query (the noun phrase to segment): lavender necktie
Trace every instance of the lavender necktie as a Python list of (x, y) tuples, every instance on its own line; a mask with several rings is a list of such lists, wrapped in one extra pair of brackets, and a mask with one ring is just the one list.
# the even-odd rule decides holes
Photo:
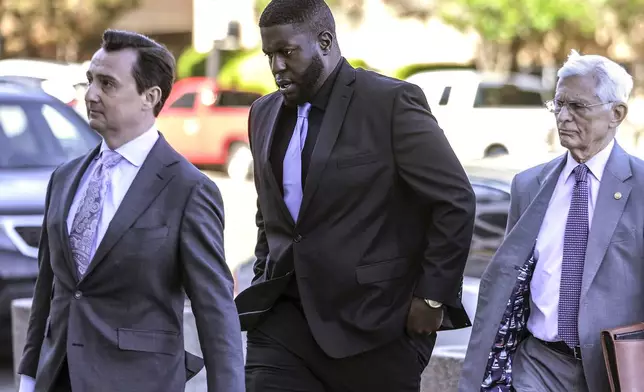
[(565, 230), (561, 280), (560, 285), (558, 316), (558, 330), (559, 338), (572, 348), (579, 345), (578, 328), (578, 315), (583, 273), (589, 230), (588, 199), (589, 195), (588, 178), (589, 168), (584, 164), (580, 164), (573, 171), (576, 181), (574, 188)]
[(301, 156), (302, 150), (305, 144), (308, 128), (308, 115), (311, 108), (311, 103), (306, 103), (298, 107), (298, 115), (296, 124), (283, 161), (283, 180), (284, 200), (289, 211), (295, 222), (297, 222), (300, 207), (303, 195), (302, 178), (302, 161)]
[(76, 264), (79, 277), (83, 277), (90, 263), (96, 239), (97, 229), (105, 195), (110, 184), (110, 174), (111, 170), (123, 157), (115, 151), (109, 150), (103, 150), (100, 155), (97, 164), (92, 173), (88, 183), (87, 188), (80, 203), (72, 224), (70, 235), (70, 244), (73, 258)]

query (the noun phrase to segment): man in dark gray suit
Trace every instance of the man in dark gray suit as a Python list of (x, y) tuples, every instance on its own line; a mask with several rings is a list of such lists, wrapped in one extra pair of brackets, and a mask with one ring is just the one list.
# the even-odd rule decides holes
[(241, 392), (245, 389), (240, 327), (233, 299), (232, 277), (225, 262), (223, 240), (224, 212), (222, 199), (216, 185), (172, 149), (155, 127), (155, 120), (170, 92), (174, 78), (175, 60), (166, 48), (139, 34), (109, 30), (104, 33), (102, 46), (93, 57), (87, 75), (89, 83), (86, 99), (90, 124), (105, 140), (85, 156), (60, 166), (52, 175), (48, 189), (39, 255), (40, 272), (36, 285), (26, 344), (20, 365), (21, 391), (65, 392), (183, 392), (186, 380), (203, 368), (203, 360), (184, 351), (183, 320), (185, 293), (190, 298), (205, 359), (209, 392)]
[(574, 51), (559, 72), (555, 98), (547, 106), (555, 114), (561, 143), (569, 151), (553, 161), (517, 174), (512, 185), (512, 198), (506, 237), (482, 278), (476, 316), (459, 387), (459, 391), (530, 392), (568, 391), (591, 392), (610, 391), (600, 340), (600, 330), (629, 325), (644, 320), (644, 202), (644, 162), (626, 153), (614, 140), (617, 128), (626, 117), (628, 99), (633, 85), (632, 78), (621, 66), (601, 56), (581, 56)]

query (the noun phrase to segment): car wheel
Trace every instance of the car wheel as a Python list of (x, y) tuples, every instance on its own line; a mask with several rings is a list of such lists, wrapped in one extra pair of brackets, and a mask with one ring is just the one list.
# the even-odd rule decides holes
[(504, 146), (500, 145), (492, 145), (487, 148), (484, 154), (484, 157), (488, 158), (501, 156), (506, 155), (508, 154), (508, 150)]
[(251, 150), (248, 145), (238, 143), (231, 146), (226, 166), (226, 172), (229, 178), (240, 181), (249, 179), (252, 175), (253, 162)]

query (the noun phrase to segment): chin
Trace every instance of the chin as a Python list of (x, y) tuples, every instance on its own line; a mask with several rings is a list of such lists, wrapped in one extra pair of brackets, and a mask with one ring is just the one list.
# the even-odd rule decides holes
[(91, 128), (97, 132), (102, 135), (102, 132), (104, 128), (104, 124), (101, 122), (95, 119), (89, 119), (88, 123), (90, 127)]

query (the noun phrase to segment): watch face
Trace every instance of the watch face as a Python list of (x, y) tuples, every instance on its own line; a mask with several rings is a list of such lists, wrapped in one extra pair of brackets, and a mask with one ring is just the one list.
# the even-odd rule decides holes
[(443, 305), (441, 303), (436, 301), (430, 300), (425, 300), (425, 301), (430, 307), (435, 308), (439, 308)]

